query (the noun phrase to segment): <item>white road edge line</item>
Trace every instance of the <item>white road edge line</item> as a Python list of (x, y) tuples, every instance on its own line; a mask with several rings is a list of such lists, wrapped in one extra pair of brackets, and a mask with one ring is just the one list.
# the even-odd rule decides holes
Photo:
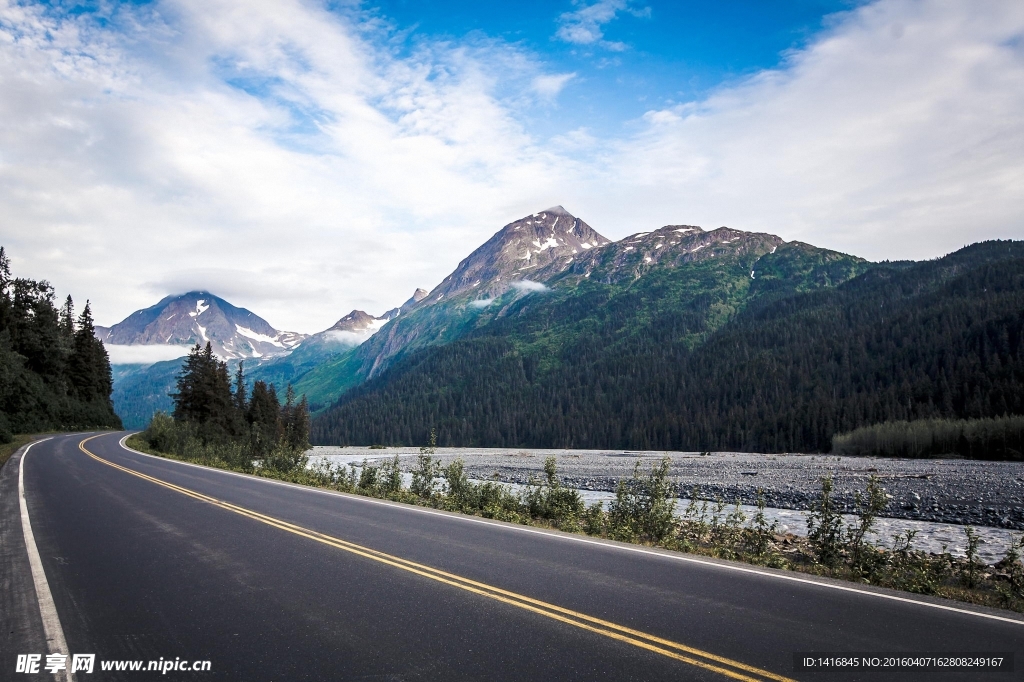
[(738, 566), (710, 561), (688, 556), (604, 542), (587, 538), (501, 523), (466, 515), (455, 515), (417, 506), (304, 486), (156, 456), (141, 452), (127, 446), (125, 442), (133, 433), (119, 440), (119, 445), (127, 451), (165, 462), (169, 462), (296, 489), (361, 502), (386, 506), (404, 511), (427, 514), (470, 523), (478, 523), (510, 531), (541, 535), (554, 539), (593, 545), (605, 548), (660, 557), (666, 559), (701, 565), (798, 583), (948, 611), (1024, 626), (1024, 620), (1011, 618), (878, 592), (759, 570), (753, 567)]
[(70, 671), (71, 661), (65, 637), (48, 584), (32, 531), (25, 494), (24, 481), (24, 461), (33, 445), (53, 438), (49, 437), (29, 443), (20, 458), (18, 480), (20, 509), (24, 541), (26, 546), (41, 617), (50, 654), (63, 654), (68, 656), (65, 669), (57, 677), (67, 682), (74, 682), (75, 677)]

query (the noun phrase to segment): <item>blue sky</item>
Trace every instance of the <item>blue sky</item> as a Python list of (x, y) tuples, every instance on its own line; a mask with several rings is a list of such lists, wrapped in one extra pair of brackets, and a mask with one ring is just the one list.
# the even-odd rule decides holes
[(204, 288), (258, 313), (278, 328), (315, 333), (355, 308), (378, 314), (406, 300), (416, 286), (430, 289), (504, 224), (559, 203), (612, 240), (673, 223), (767, 232), (872, 259), (932, 258), (983, 239), (1024, 237), (1024, 4), (1017, 0), (970, 3), (941, 0), (649, 2), (614, 0), (506, 3), (301, 0), (153, 0), (144, 3), (0, 1), (0, 215), (4, 216), (2, 239), (16, 272), (52, 281), (59, 293), (92, 299), (97, 322), (109, 325), (169, 294)]
[(540, 56), (554, 71), (577, 74), (560, 99), (556, 110), (543, 113), (573, 126), (588, 125), (601, 129), (618, 126), (643, 114), (652, 107), (698, 99), (716, 87), (779, 65), (789, 51), (802, 47), (822, 29), (827, 17), (862, 4), (851, 0), (788, 0), (782, 3), (759, 0), (622, 3), (612, 19), (597, 25), (603, 36), (593, 42), (571, 42), (559, 36), (559, 30), (569, 22), (561, 18), (594, 3), (524, 1), (511, 3), (433, 0), (395, 0), (369, 3), (364, 8), (393, 23), (410, 44), (420, 39), (457, 41), (482, 35), (516, 43)]

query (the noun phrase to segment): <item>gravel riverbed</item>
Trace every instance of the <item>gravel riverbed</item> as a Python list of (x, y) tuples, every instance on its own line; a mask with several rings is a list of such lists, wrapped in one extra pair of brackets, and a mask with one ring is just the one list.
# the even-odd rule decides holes
[[(877, 475), (892, 498), (880, 524), (878, 544), (890, 545), (889, 534), (914, 529), (921, 532), (915, 546), (934, 552), (945, 546), (955, 553), (961, 552), (964, 525), (976, 526), (983, 539), (982, 557), (992, 562), (998, 559), (1014, 531), (1024, 530), (1024, 463), (944, 459), (923, 460), (839, 457), (828, 455), (726, 453), (653, 452), (527, 449), (437, 448), (436, 456), (444, 464), (462, 457), (469, 478), (519, 484), (542, 480), (544, 459), (554, 455), (562, 484), (582, 490), (588, 502), (611, 498), (619, 479), (630, 477), (638, 460), (641, 473), (646, 473), (665, 456), (671, 459), (670, 475), (683, 499), (691, 496), (696, 488), (698, 498), (755, 505), (758, 488), (763, 491), (770, 518), (779, 520), (791, 532), (806, 534), (806, 512), (820, 492), (822, 477), (832, 474), (836, 501), (848, 512), (854, 512), (855, 492), (864, 489), (870, 475)], [(357, 463), (399, 456), (402, 469), (408, 473), (415, 465), (418, 448), (317, 447), (309, 452), (311, 459), (325, 457), (337, 463)]]
[[(820, 491), (822, 477), (832, 474), (836, 500), (849, 512), (854, 511), (855, 491), (864, 489), (870, 475), (877, 475), (892, 498), (886, 517), (1024, 530), (1024, 462), (992, 462), (951, 459), (929, 459), (923, 460), (839, 457), (830, 455), (723, 453), (654, 452), (512, 449), (437, 448), (437, 457), (445, 464), (460, 456), (465, 462), (468, 475), (473, 478), (523, 484), (542, 479), (544, 458), (555, 456), (562, 484), (584, 490), (613, 492), (619, 480), (630, 477), (638, 460), (644, 474), (664, 456), (671, 458), (670, 475), (683, 497), (689, 497), (696, 486), (699, 498), (755, 504), (758, 489), (763, 490), (767, 506), (783, 509), (807, 510)], [(412, 470), (418, 448), (399, 448), (315, 447), (310, 456), (333, 455), (354, 462), (401, 456), (403, 470)]]

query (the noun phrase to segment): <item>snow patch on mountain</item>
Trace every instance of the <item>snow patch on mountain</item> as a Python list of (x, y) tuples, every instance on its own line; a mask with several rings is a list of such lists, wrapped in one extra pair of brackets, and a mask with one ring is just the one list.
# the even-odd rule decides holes
[(235, 325), (236, 331), (244, 337), (264, 343), (270, 344), (282, 349), (286, 348), (285, 344), (278, 340), (277, 336), (272, 337), (264, 334), (259, 333), (239, 325)]

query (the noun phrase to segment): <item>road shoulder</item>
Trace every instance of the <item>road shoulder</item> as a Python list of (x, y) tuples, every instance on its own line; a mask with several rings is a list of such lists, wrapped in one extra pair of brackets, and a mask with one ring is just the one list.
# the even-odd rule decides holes
[(18, 486), (19, 467), (28, 445), (24, 445), (0, 469), (0, 638), (1, 664), (4, 670), (14, 671), (17, 653), (47, 653), (47, 643), (22, 528)]

